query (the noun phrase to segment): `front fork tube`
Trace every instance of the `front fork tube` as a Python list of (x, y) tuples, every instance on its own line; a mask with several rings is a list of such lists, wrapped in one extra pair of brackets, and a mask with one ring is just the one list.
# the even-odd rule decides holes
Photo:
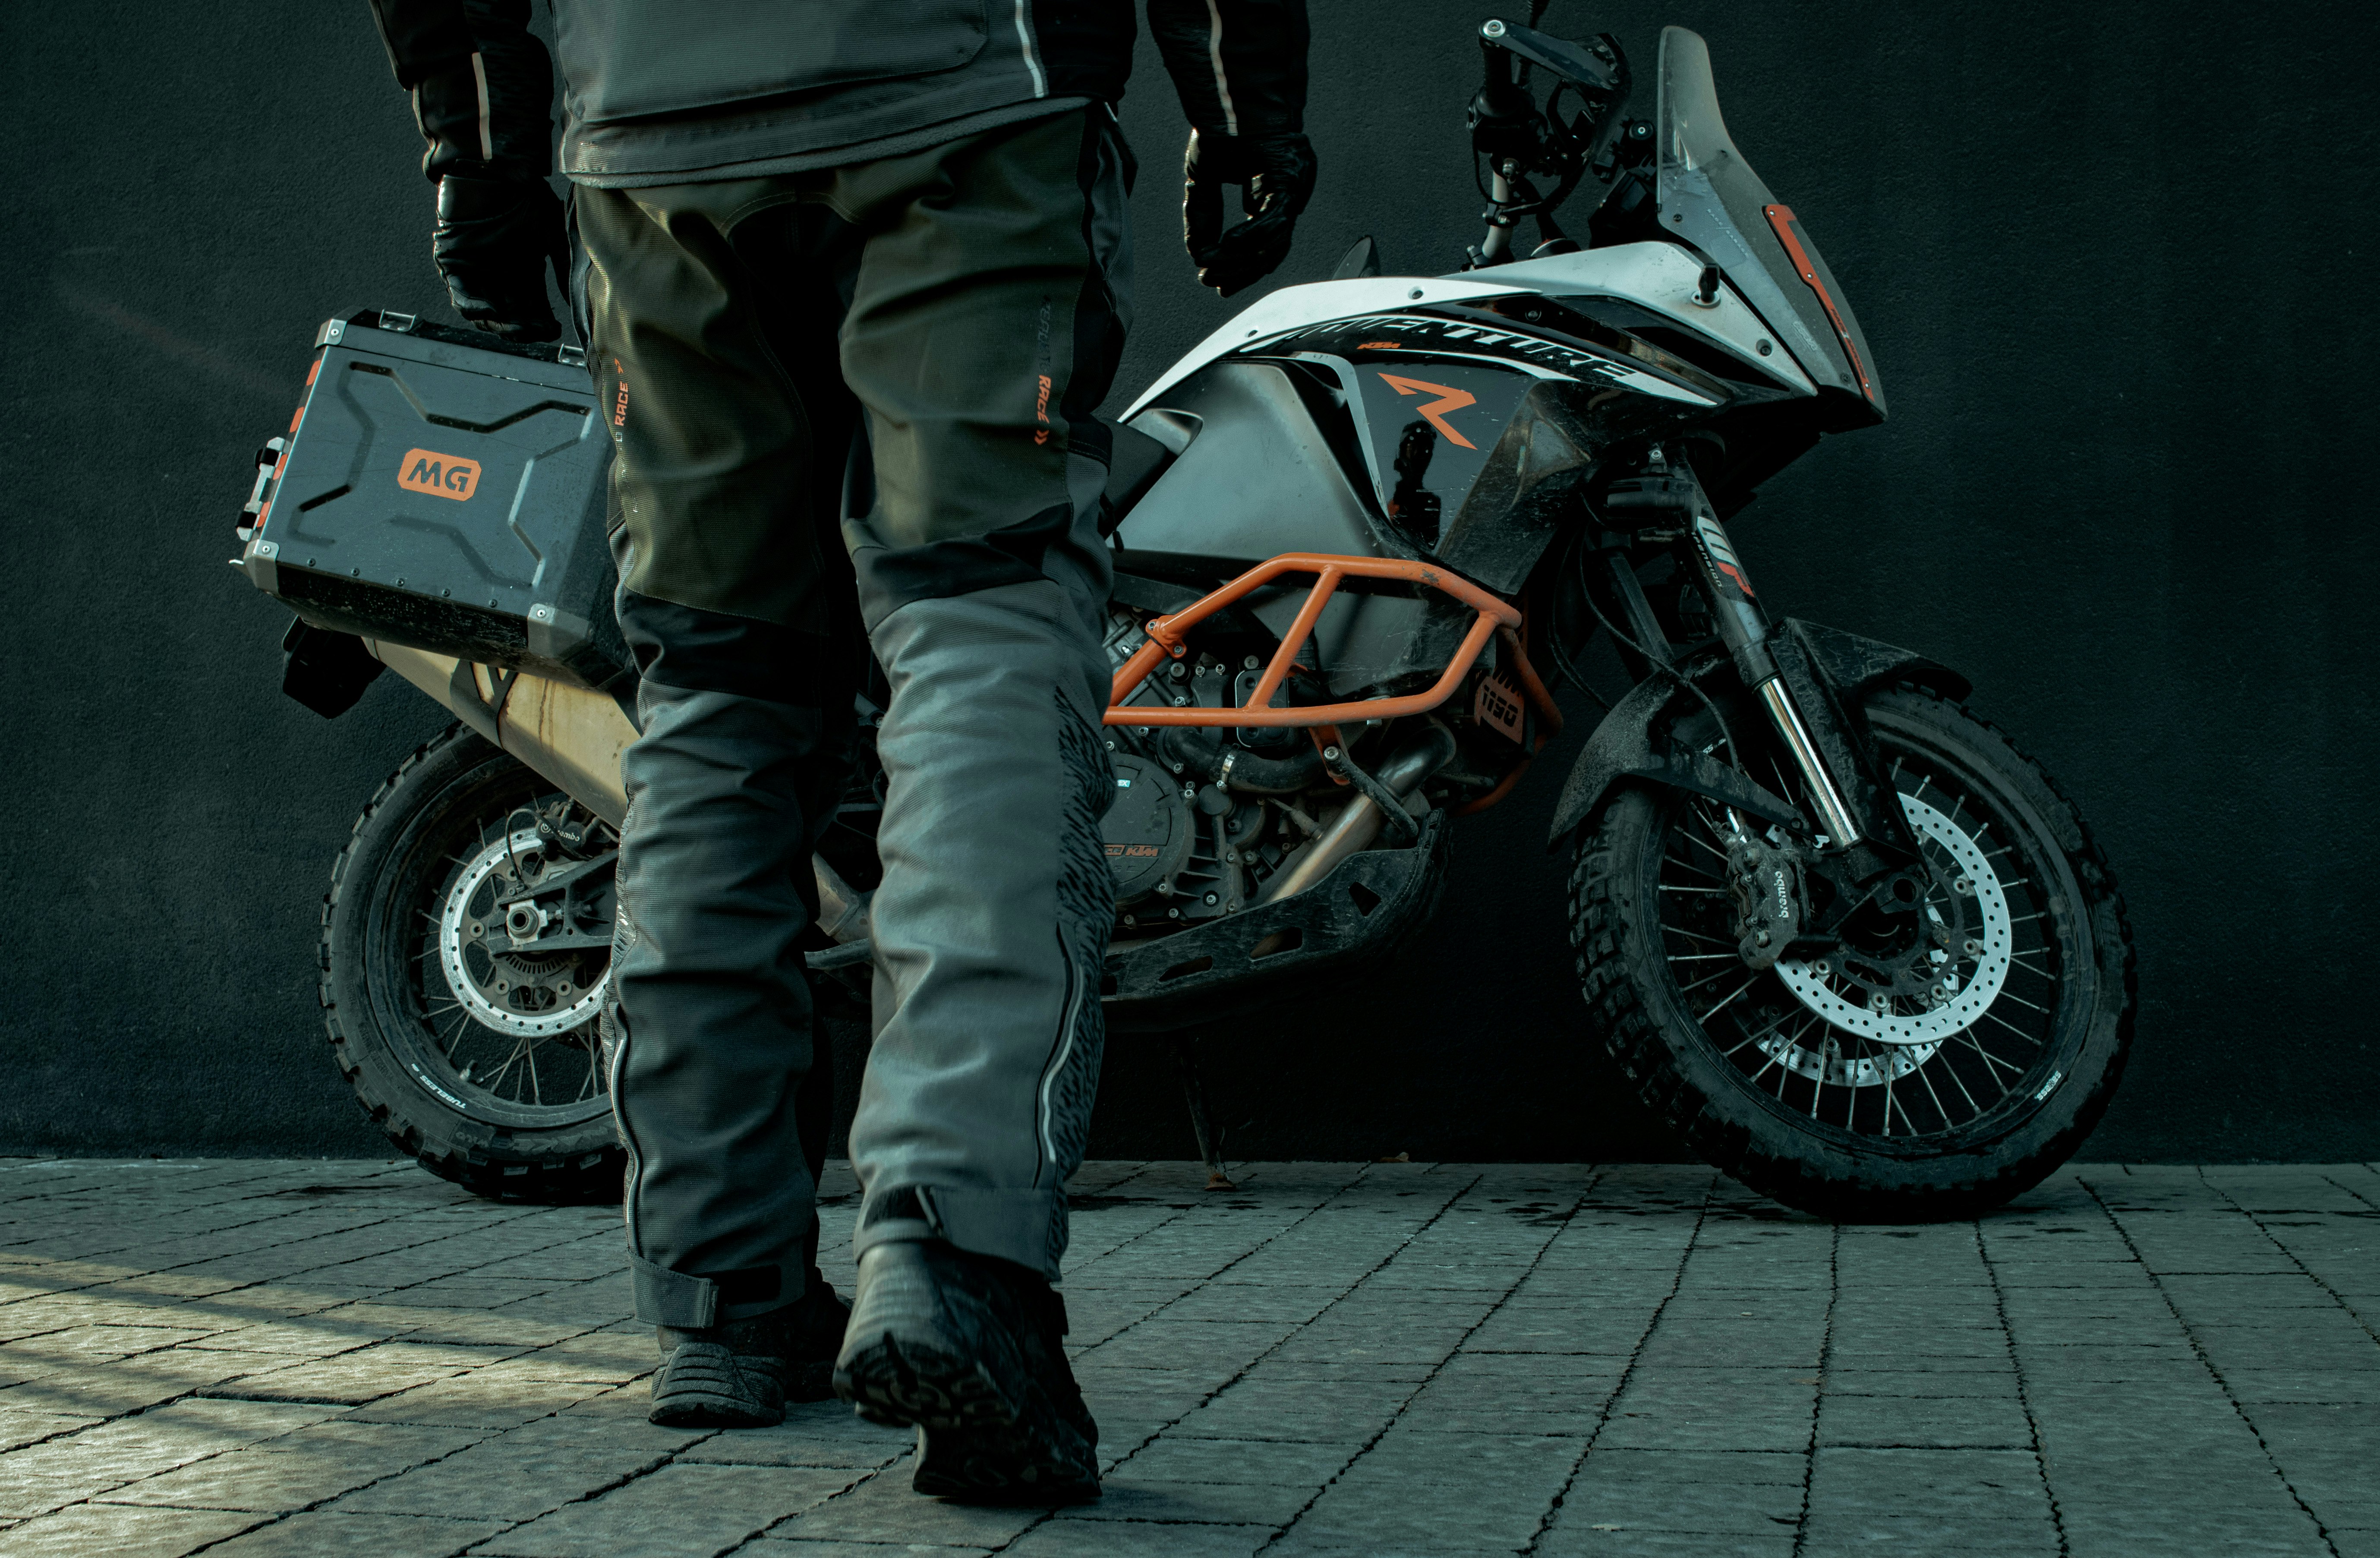
[(1830, 846), (1847, 848), (1865, 837), (1852, 815), (1836, 778), (1828, 771), (1767, 647), (1771, 626), (1747, 581), (1744, 570), (1722, 526), (1696, 485), (1693, 490), (1690, 529), (1694, 551), (1716, 614), (1719, 634), (1742, 677), (1771, 719), (1817, 809)]

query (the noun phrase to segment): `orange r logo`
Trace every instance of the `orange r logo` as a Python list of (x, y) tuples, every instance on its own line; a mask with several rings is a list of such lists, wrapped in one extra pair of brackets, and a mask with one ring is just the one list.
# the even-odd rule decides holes
[(1382, 372), (1378, 376), (1402, 396), (1427, 392), (1441, 397), (1415, 408), (1418, 413), (1451, 442), (1467, 450), (1476, 446), (1453, 428), (1445, 419), (1447, 414), (1473, 405), (1476, 398), (1472, 394), (1449, 386)]

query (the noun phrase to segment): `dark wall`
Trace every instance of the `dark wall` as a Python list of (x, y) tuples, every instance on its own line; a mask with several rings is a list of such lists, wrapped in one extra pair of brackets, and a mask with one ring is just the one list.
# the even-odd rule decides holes
[[(1830, 442), (1771, 484), (1735, 531), (1767, 595), (1803, 615), (1923, 649), (1973, 676), (1977, 706), (2049, 765), (2090, 817), (2125, 883), (2140, 941), (2142, 1011), (2133, 1068), (2091, 1155), (2231, 1159), (2380, 1157), (2380, 1076), (2364, 975), (2379, 749), (2364, 662), (2375, 548), (2363, 461), (2380, 441), (2366, 390), (2375, 343), (2359, 277), (2380, 245), (2373, 183), (2374, 9), (2306, 6), (2241, 29), (2235, 7), (2192, 3), (1971, 7), (1627, 0), (1597, 12), (1560, 0), (1554, 30), (1617, 30), (1648, 76), (1661, 21), (1706, 34), (1736, 140), (1820, 241), (1869, 335), (1895, 413), (1888, 427)], [(6, 6), (0, 64), (12, 133), (0, 145), (8, 232), (0, 316), (0, 642), (6, 676), (0, 1150), (363, 1152), (379, 1149), (328, 1064), (314, 991), (316, 919), (330, 861), (372, 788), (446, 716), (391, 676), (334, 724), (275, 692), (281, 613), (225, 566), (254, 445), (286, 424), (314, 326), (337, 307), (377, 302), (447, 317), (425, 253), (430, 202), (412, 128), (361, 6), (261, 0), (231, 12), (152, 1), (108, 7)], [(1561, 924), (1562, 871), (1540, 840), (1573, 733), (1514, 801), (1467, 826), (1432, 958), (1217, 1040), (1209, 1050), (1235, 1155), (1667, 1156), (1676, 1150), (1631, 1102), (1582, 1018)], [(1449, 270), (1478, 229), (1461, 116), (1477, 72), (1470, 30), (1490, 8), (1406, 0), (1314, 0), (1319, 192), (1280, 282), (1318, 279), (1357, 235), (1377, 234), (1392, 270)], [(1174, 237), (1177, 110), (1148, 49), (1124, 117), (1141, 154), (1139, 325), (1116, 404), (1235, 309), (1195, 287)], [(1162, 1055), (1115, 1041), (1093, 1150), (1181, 1155), (1189, 1150)]]

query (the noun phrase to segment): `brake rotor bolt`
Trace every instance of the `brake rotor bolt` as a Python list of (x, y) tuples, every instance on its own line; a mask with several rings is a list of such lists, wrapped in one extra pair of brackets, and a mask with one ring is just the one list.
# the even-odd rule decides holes
[(1973, 897), (1975, 894), (1974, 885), (1971, 878), (1962, 875), (1955, 880), (1953, 883), (1954, 890), (1961, 895)]
[(1963, 950), (1966, 955), (1971, 957), (1979, 956), (1984, 950), (1984, 945), (1978, 939), (1969, 938), (1963, 943)]

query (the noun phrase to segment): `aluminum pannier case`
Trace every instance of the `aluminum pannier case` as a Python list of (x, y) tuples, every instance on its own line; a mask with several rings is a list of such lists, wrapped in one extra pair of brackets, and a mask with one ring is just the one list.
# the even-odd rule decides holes
[(315, 627), (602, 688), (621, 676), (629, 662), (613, 616), (614, 566), (604, 533), (610, 443), (579, 347), (518, 345), (389, 311), (361, 310), (334, 318), (320, 330), (303, 398), (286, 435), (265, 445), (242, 524), (242, 566), (253, 583)]

